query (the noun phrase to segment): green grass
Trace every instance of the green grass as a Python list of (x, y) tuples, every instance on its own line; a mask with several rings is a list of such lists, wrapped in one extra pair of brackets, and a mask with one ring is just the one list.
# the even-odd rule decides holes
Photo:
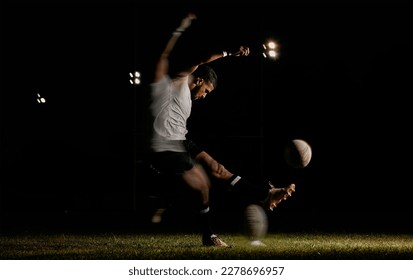
[(20, 259), (48, 259), (66, 259), (89, 260), (93, 259), (124, 260), (172, 259), (176, 260), (189, 259), (195, 260), (202, 259), (281, 259), (285, 260), (314, 259), (329, 260), (340, 259), (370, 259), (374, 260), (385, 259), (413, 259), (413, 235), (382, 234), (306, 233), (270, 233), (262, 240), (268, 247), (251, 247), (245, 235), (230, 233), (221, 235), (224, 241), (231, 245), (231, 248), (202, 247), (200, 241), (200, 235), (191, 233), (135, 233), (65, 234), (61, 233), (49, 234), (36, 233), (24, 234), (14, 234), (0, 235), (0, 258), (13, 260)]

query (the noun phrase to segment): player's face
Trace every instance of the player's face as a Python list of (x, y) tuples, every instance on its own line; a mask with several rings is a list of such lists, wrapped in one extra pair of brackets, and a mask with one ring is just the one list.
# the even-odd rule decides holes
[(191, 92), (191, 96), (192, 100), (197, 100), (205, 98), (208, 94), (214, 90), (214, 87), (212, 83), (208, 83), (203, 80), (203, 79), (197, 78), (192, 85)]

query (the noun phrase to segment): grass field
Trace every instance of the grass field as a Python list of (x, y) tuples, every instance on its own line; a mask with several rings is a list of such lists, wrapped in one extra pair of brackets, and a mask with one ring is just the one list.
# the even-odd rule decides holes
[(0, 259), (44, 259), (109, 260), (126, 260), (130, 259), (139, 260), (151, 260), (172, 259), (176, 260), (189, 259), (197, 260), (202, 259), (267, 259), (297, 260), (301, 259), (330, 260), (365, 259), (376, 260), (413, 259), (413, 235), (405, 234), (398, 234), (312, 233), (270, 233), (261, 240), (268, 246), (264, 247), (252, 247), (244, 235), (235, 233), (221, 234), (222, 237), (232, 248), (201, 247), (200, 235), (192, 233), (107, 233), (55, 233), (51, 234), (35, 233), (4, 234), (0, 235)]

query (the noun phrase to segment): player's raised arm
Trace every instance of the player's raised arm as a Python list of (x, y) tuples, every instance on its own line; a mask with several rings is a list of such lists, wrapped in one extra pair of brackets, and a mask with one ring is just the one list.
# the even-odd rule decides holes
[(191, 25), (192, 21), (196, 18), (195, 14), (189, 13), (186, 17), (182, 19), (180, 26), (173, 32), (171, 37), (167, 43), (165, 48), (162, 53), (156, 67), (154, 80), (155, 82), (159, 81), (162, 77), (168, 73), (169, 69), (169, 56), (173, 49), (178, 39), (185, 30)]
[(216, 60), (222, 58), (229, 56), (237, 56), (235, 57), (247, 56), (251, 53), (249, 47), (245, 46), (240, 46), (239, 48), (232, 50), (218, 50), (216, 51), (202, 56), (196, 57), (191, 61), (193, 61), (188, 69), (185, 70), (177, 74), (179, 76), (184, 76), (193, 73), (199, 65), (206, 64)]

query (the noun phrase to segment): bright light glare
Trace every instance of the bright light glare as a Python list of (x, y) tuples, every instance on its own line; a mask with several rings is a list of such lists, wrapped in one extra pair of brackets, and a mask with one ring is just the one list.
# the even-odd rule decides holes
[(276, 50), (277, 44), (274, 42), (269, 42), (268, 45), (269, 48), (274, 50), (275, 48)]
[(130, 72), (129, 75), (131, 78), (130, 80), (129, 78), (129, 82), (133, 85), (137, 85), (141, 83), (140, 76), (141, 76), (140, 72), (136, 71), (134, 73)]
[(274, 41), (268, 41), (267, 43), (262, 45), (263, 47), (263, 53), (262, 53), (264, 58), (267, 58), (275, 60), (276, 59), (279, 57), (279, 53), (278, 48), (279, 50), (279, 45)]
[(38, 96), (37, 101), (39, 103), (46, 103), (46, 99), (42, 97), (41, 97), (40, 93), (37, 93), (37, 98)]
[(276, 51), (272, 50), (268, 52), (268, 55), (272, 58), (277, 58), (278, 54)]

